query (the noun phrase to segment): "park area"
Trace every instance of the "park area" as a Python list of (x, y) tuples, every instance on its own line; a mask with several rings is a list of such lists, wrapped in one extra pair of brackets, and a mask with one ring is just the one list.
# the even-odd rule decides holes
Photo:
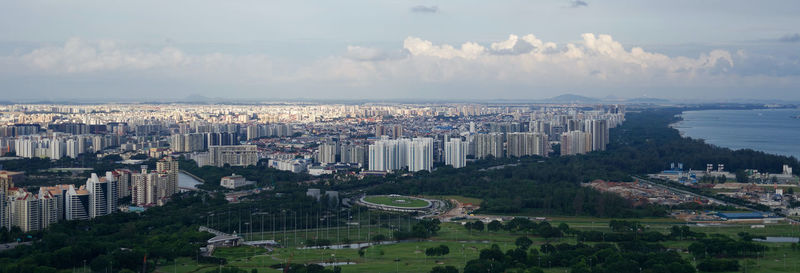
[(407, 208), (423, 208), (429, 206), (431, 202), (421, 199), (412, 197), (393, 195), (379, 195), (375, 196), (366, 196), (363, 200), (367, 202), (380, 205)]
[[(428, 272), (436, 266), (452, 266), (463, 272), (466, 262), (478, 258), (482, 250), (496, 245), (504, 252), (516, 248), (515, 241), (521, 237), (529, 237), (532, 242), (531, 249), (540, 249), (546, 244), (554, 245), (582, 243), (592, 245), (602, 242), (579, 242), (579, 237), (565, 233), (564, 237), (546, 238), (528, 232), (510, 231), (501, 229), (477, 228), (466, 229), (462, 223), (454, 222), (441, 223), (438, 233), (428, 239), (396, 242), (392, 240), (392, 227), (398, 226), (390, 223), (380, 225), (362, 226), (360, 231), (351, 227), (310, 232), (304, 231), (260, 235), (252, 234), (246, 236), (273, 238), (286, 243), (289, 247), (269, 249), (247, 246), (218, 249), (213, 256), (226, 259), (228, 264), (198, 264), (193, 260), (186, 258), (161, 264), (156, 272), (218, 272), (222, 269), (235, 267), (246, 272), (281, 272), (283, 263), (298, 264), (322, 264), (332, 270), (331, 264), (338, 264), (343, 272)], [(766, 251), (753, 256), (739, 259), (740, 272), (800, 272), (800, 251), (790, 243), (757, 243), (767, 246)], [(749, 225), (733, 225), (690, 226), (690, 231), (710, 234), (720, 234), (736, 239), (739, 233), (746, 232), (754, 236), (800, 237), (800, 227), (788, 224), (767, 225), (763, 228), (753, 228)], [(584, 231), (613, 232), (609, 224), (612, 219), (583, 217), (561, 217), (548, 219), (553, 227), (563, 223), (575, 230)], [(686, 224), (663, 218), (638, 219), (638, 223), (649, 232), (668, 234), (673, 226), (682, 226)], [(659, 242), (692, 263), (699, 263), (688, 250), (693, 241), (672, 239)], [(329, 247), (310, 249), (304, 247), (302, 241), (306, 238), (324, 239), (332, 242)], [(384, 239), (384, 244), (361, 247), (340, 247), (335, 244), (374, 241), (376, 237)], [(570, 268), (544, 264), (537, 264), (545, 272), (570, 272)], [(427, 249), (445, 246), (450, 250), (446, 255), (426, 255)], [(403, 217), (397, 217), (397, 224), (405, 224)]]

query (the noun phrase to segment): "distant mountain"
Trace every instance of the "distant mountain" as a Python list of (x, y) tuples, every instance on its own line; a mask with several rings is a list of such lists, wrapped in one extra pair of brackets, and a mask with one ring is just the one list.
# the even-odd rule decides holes
[(565, 94), (547, 99), (543, 100), (547, 102), (564, 103), (594, 103), (599, 102), (602, 100), (595, 98), (589, 97), (573, 94)]
[(192, 94), (182, 99), (182, 101), (187, 102), (207, 102), (212, 101), (212, 99), (205, 96), (200, 95), (196, 94)]
[(660, 103), (666, 103), (670, 102), (670, 100), (657, 98), (639, 97), (640, 98), (635, 98), (627, 99), (626, 102), (633, 103), (655, 103), (653, 104)]

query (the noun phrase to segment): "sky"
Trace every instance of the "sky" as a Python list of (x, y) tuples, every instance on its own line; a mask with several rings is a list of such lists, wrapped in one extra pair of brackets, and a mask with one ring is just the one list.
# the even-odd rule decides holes
[(541, 99), (568, 93), (600, 98), (663, 98), (677, 100), (718, 101), (764, 99), (800, 101), (800, 1), (679, 0), (667, 1), (563, 0), (431, 1), (427, 0), (251, 1), (173, 0), (167, 1), (3, 0), (0, 15), (0, 101), (71, 100), (166, 101), (197, 97), (233, 99), (384, 100), (398, 99), (449, 100)]

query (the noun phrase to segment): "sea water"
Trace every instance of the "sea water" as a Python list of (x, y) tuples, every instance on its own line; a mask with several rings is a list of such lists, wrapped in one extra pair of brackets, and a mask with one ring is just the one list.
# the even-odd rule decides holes
[(685, 111), (682, 115), (683, 121), (672, 126), (680, 131), (682, 135), (697, 139), (704, 139), (707, 143), (736, 150), (748, 148), (769, 153), (800, 158), (800, 118), (797, 118), (800, 113), (800, 109), (758, 109), (756, 110), (713, 110)]

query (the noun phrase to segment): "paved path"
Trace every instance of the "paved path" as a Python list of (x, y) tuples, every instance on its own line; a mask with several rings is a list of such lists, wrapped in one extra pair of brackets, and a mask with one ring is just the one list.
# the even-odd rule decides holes
[(33, 243), (31, 242), (26, 242), (18, 243), (14, 242), (12, 243), (0, 244), (0, 252), (10, 250), (15, 248), (20, 245), (29, 245)]

